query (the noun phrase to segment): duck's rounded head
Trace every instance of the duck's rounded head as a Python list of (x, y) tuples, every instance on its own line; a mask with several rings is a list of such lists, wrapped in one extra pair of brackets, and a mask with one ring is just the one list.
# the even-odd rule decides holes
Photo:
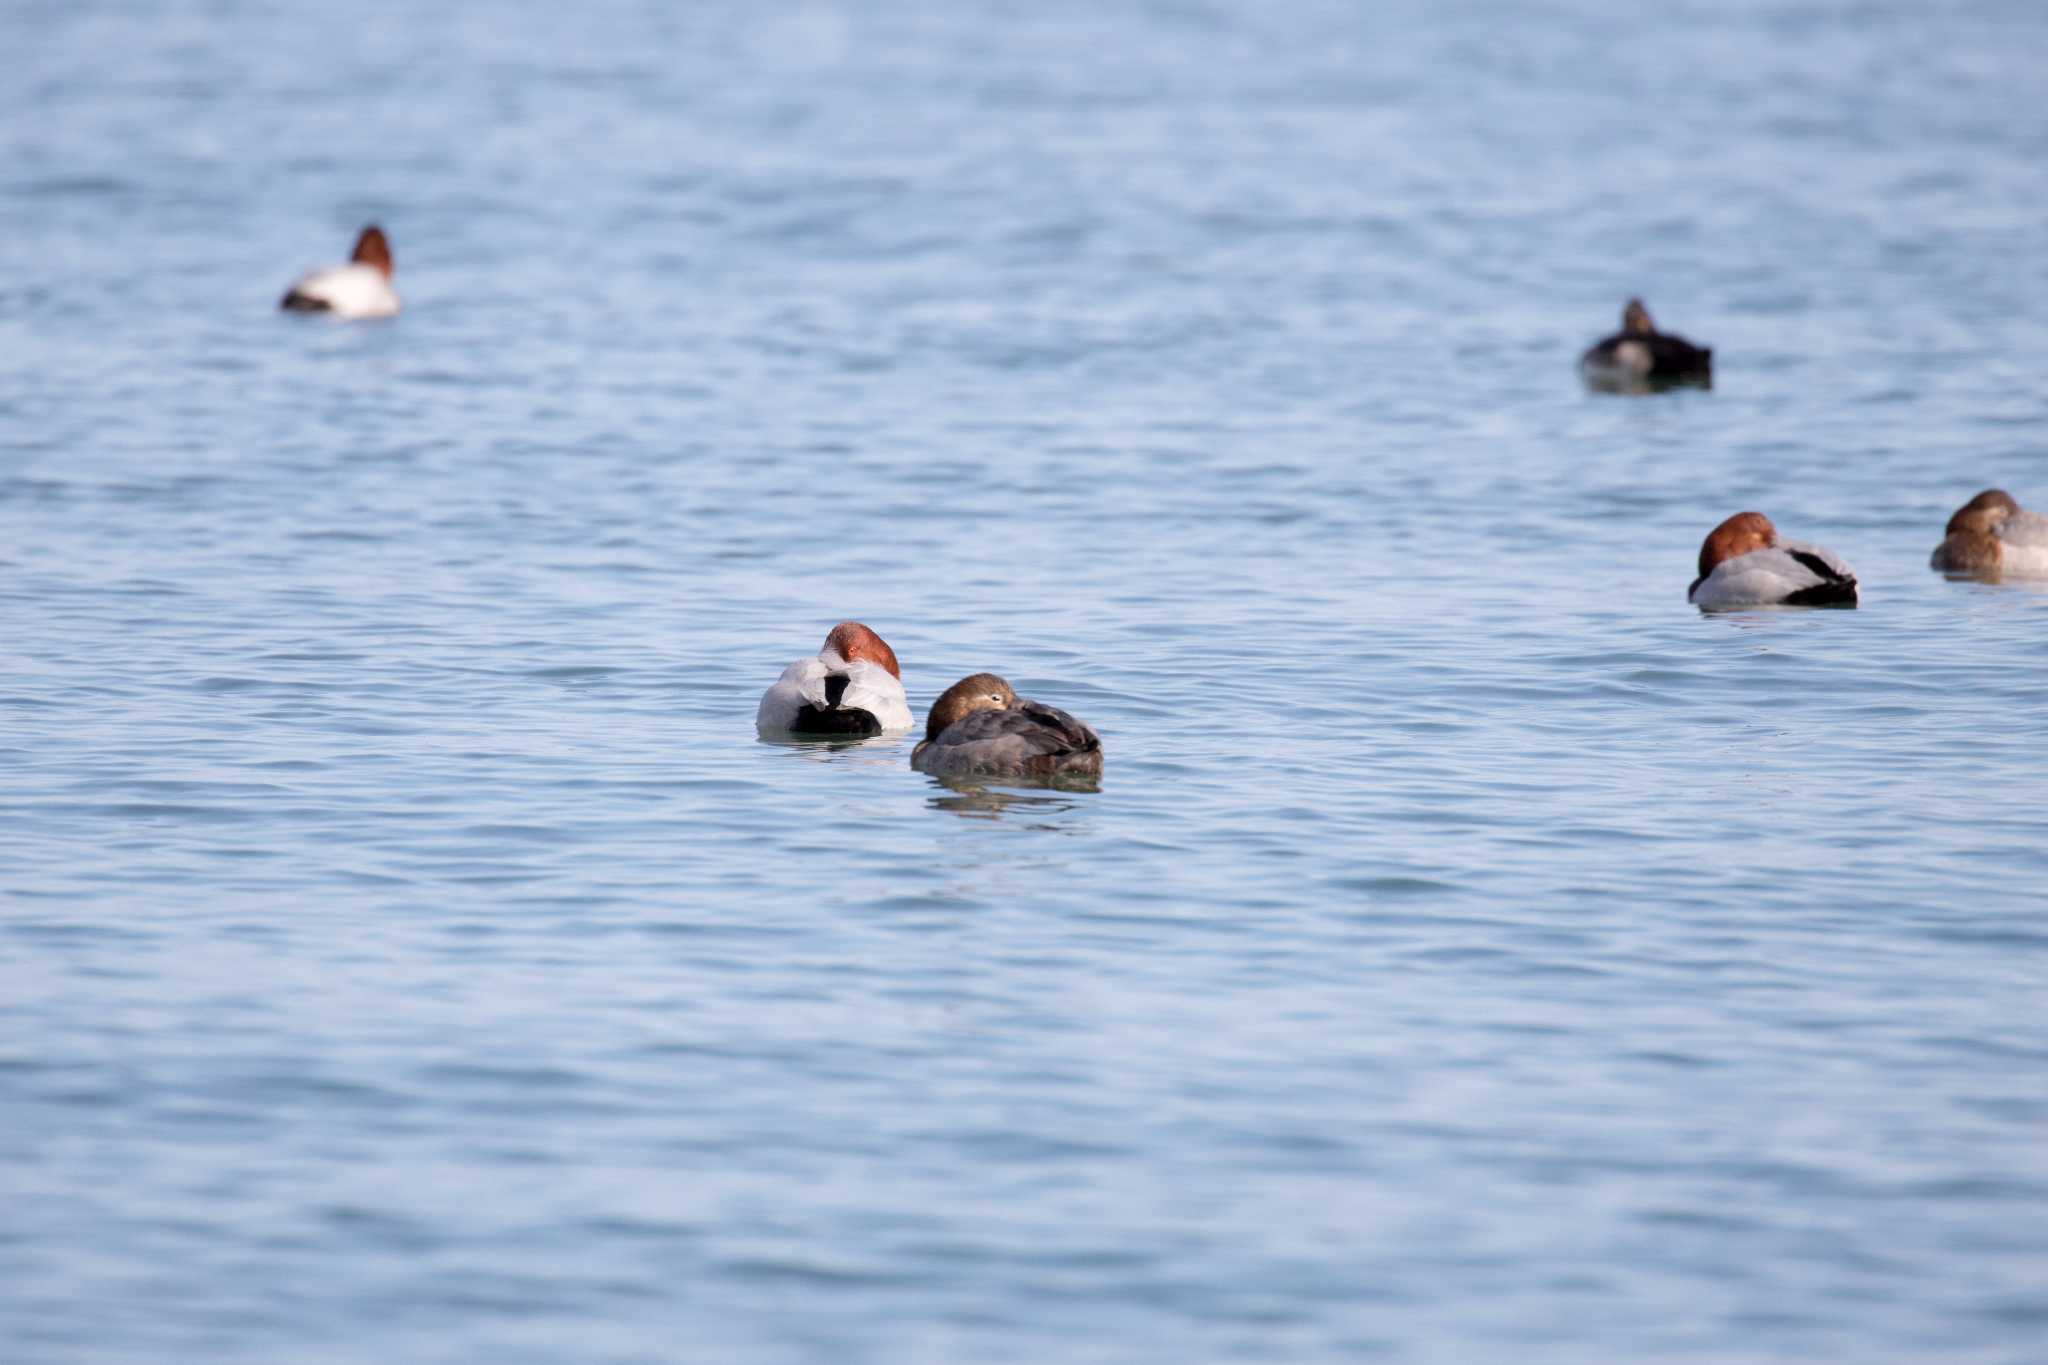
[(2004, 551), (1998, 534), (2000, 526), (2021, 511), (2015, 499), (2002, 489), (1992, 488), (1979, 493), (1955, 512), (1946, 524), (1944, 541), (1935, 550), (1930, 560), (1931, 567), (1951, 574), (1997, 575), (2004, 565)]
[(1017, 705), (1018, 698), (1011, 686), (1000, 676), (985, 672), (967, 676), (949, 687), (934, 703), (929, 713), (926, 738), (933, 741), (946, 729), (971, 713), (982, 710), (1005, 710)]
[(1624, 334), (1635, 335), (1654, 335), (1656, 330), (1648, 310), (1639, 298), (1632, 297), (1627, 301), (1622, 314), (1622, 330)]
[(1730, 516), (1708, 534), (1701, 547), (1698, 563), (1699, 574), (1703, 578), (1711, 574), (1720, 563), (1757, 550), (1771, 547), (1777, 540), (1777, 532), (1771, 521), (1762, 512), (1746, 511)]
[(836, 654), (844, 663), (867, 662), (878, 665), (900, 681), (900, 667), (892, 648), (873, 630), (859, 622), (847, 621), (835, 625), (829, 633), (820, 652), (821, 656)]
[(367, 265), (375, 269), (388, 278), (393, 274), (393, 260), (387, 237), (379, 225), (371, 224), (363, 228), (356, 242), (351, 258), (352, 263)]
[(1981, 492), (1955, 512), (1947, 523), (1945, 534), (1954, 535), (1960, 532), (1989, 533), (1999, 524), (2020, 511), (2019, 505), (2010, 494), (2001, 489), (1992, 488)]

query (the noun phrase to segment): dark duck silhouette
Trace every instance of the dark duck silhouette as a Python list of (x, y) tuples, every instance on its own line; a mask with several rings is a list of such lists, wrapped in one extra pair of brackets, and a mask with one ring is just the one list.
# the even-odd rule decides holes
[(1596, 343), (1581, 356), (1580, 369), (1589, 384), (1603, 388), (1639, 391), (1677, 385), (1712, 386), (1712, 348), (1697, 346), (1683, 337), (1658, 331), (1642, 300), (1632, 297), (1623, 310), (1621, 331)]

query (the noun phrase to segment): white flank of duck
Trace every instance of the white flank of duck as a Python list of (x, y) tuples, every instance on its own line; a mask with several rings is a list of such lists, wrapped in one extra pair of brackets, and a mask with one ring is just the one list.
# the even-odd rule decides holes
[(279, 304), (286, 311), (321, 312), (348, 319), (388, 317), (398, 314), (402, 304), (392, 285), (393, 262), (387, 238), (381, 228), (373, 224), (361, 230), (349, 263), (310, 271), (293, 284)]

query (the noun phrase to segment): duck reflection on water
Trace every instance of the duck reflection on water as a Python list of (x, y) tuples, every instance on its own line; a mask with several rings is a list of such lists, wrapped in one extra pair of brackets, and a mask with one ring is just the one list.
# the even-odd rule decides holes
[[(1075, 809), (1082, 805), (1071, 796), (1100, 791), (1100, 783), (1092, 779), (1058, 778), (1030, 784), (1043, 790), (1027, 791), (989, 787), (973, 779), (932, 777), (932, 783), (947, 790), (929, 797), (928, 804), (934, 809), (969, 818), (996, 820), (1009, 816), (1049, 815)], [(1043, 824), (1035, 827), (1064, 831), (1065, 825)]]

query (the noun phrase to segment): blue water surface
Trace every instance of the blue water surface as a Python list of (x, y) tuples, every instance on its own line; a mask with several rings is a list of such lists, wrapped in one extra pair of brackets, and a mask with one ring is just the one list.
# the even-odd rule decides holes
[[(1684, 0), (1671, 4), (1042, 3), (128, 5), (10, 1), (0, 22), (0, 822), (0, 1355), (10, 1362), (2041, 1361), (2048, 1346), (2048, 591), (1942, 580), (1925, 566), (1948, 512), (1993, 483), (2047, 507), (2048, 10), (2028, 0)], [(980, 668), (1093, 723), (1109, 754), (1099, 792), (946, 787), (908, 769), (909, 736), (844, 747), (761, 743), (751, 721), (760, 690), (849, 616), (895, 645), (915, 707)], [(1683, 601), (1701, 535), (1751, 506), (1856, 566), (1862, 610), (1701, 616)], [(1588, 393), (1572, 366), (1632, 294), (1717, 356), (1716, 387), (1642, 397)], [(392, 234), (404, 316), (355, 326), (276, 312), (278, 294), (374, 218)]]

